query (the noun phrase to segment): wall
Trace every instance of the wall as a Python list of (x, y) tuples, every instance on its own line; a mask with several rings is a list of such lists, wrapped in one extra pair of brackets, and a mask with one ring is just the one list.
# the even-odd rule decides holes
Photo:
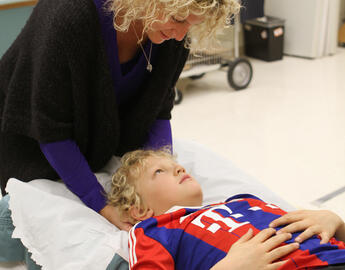
[(0, 58), (4, 54), (18, 35), (25, 24), (33, 9), (33, 5), (26, 5), (27, 3), (22, 7), (18, 1), (0, 1)]
[(340, 11), (339, 22), (339, 26), (341, 26), (344, 22), (345, 24), (344, 19), (345, 21), (345, 0), (341, 0), (340, 3), (340, 8), (339, 13)]
[(309, 58), (321, 57), (334, 54), (337, 50), (337, 41), (340, 6), (340, 0), (278, 0), (265, 0), (265, 12), (268, 14), (285, 19), (285, 29), (284, 52), (286, 54)]

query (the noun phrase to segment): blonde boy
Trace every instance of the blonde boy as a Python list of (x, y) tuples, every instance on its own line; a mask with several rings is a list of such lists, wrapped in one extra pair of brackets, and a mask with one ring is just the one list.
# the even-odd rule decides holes
[[(113, 176), (112, 189), (108, 197), (109, 203), (119, 211), (122, 221), (137, 224), (131, 229), (129, 242), (130, 254), (130, 269), (282, 269), (308, 269), (320, 267), (330, 269), (344, 269), (345, 257), (345, 244), (330, 237), (336, 235), (340, 240), (345, 241), (345, 224), (337, 215), (328, 211), (295, 211), (288, 214), (275, 205), (266, 203), (253, 195), (245, 194), (234, 196), (223, 202), (202, 207), (202, 191), (198, 182), (166, 151), (137, 150), (126, 154), (121, 160), (122, 165)], [(277, 232), (273, 227), (290, 224)], [(315, 235), (321, 236), (321, 241)]]

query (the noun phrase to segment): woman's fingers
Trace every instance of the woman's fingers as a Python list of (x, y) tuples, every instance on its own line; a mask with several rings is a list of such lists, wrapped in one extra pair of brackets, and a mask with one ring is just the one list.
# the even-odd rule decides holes
[(306, 240), (308, 239), (314, 235), (319, 234), (320, 232), (317, 227), (318, 226), (312, 226), (310, 227), (305, 230), (295, 238), (295, 241), (301, 243)]
[(263, 242), (267, 240), (269, 238), (276, 233), (276, 230), (272, 228), (267, 228), (261, 231), (256, 235), (253, 237), (253, 241)]
[(321, 239), (320, 244), (324, 244), (330, 241), (330, 240), (332, 236), (327, 232), (324, 232), (320, 233), (320, 235)]
[(291, 212), (275, 220), (270, 223), (269, 227), (285, 226), (285, 227), (277, 231), (277, 234), (289, 232), (290, 233), (301, 232), (295, 240), (295, 241), (300, 243), (308, 239), (314, 235), (320, 235), (321, 239), (320, 243), (323, 244), (329, 241), (332, 236), (334, 236), (339, 226), (337, 215), (329, 211), (325, 210), (300, 210)]
[(275, 248), (284, 242), (290, 239), (291, 239), (292, 235), (289, 233), (283, 233), (281, 234), (272, 236), (272, 237), (266, 240), (264, 244), (267, 251), (271, 250)]
[(269, 252), (268, 257), (269, 255), (269, 260), (273, 262), (285, 256), (299, 248), (299, 243), (291, 243), (273, 249)]
[(300, 215), (300, 211), (292, 211), (294, 212), (290, 212), (272, 221), (269, 225), (270, 228), (273, 228), (284, 225), (294, 222), (298, 221), (301, 219), (299, 213)]
[(253, 234), (253, 232), (252, 228), (247, 229), (249, 230), (235, 243), (239, 243), (239, 244), (247, 241), (252, 238)]
[(325, 242), (328, 242), (330, 238), (326, 232), (322, 232), (322, 228), (316, 225), (312, 226), (306, 221), (298, 221), (300, 222), (293, 223), (277, 231), (277, 234), (287, 233), (301, 232), (295, 239), (296, 242), (301, 243), (306, 240), (317, 234), (321, 234), (323, 235), (322, 240), (328, 240)]
[(297, 221), (288, 225), (285, 227), (277, 231), (277, 234), (284, 233), (292, 233), (305, 230), (306, 229), (311, 225), (306, 221), (304, 220), (300, 221)]

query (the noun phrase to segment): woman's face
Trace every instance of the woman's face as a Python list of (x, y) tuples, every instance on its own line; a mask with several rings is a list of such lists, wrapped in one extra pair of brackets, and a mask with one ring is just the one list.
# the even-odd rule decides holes
[(191, 26), (202, 23), (204, 17), (191, 14), (187, 18), (183, 19), (178, 17), (179, 16), (172, 17), (165, 23), (156, 22), (152, 24), (152, 29), (147, 32), (148, 37), (152, 43), (159, 44), (166, 40), (173, 39), (180, 41), (185, 37)]

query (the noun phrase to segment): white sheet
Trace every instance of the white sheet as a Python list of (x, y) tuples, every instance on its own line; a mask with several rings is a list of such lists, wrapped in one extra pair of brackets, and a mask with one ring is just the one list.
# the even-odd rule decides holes
[[(63, 183), (40, 180), (36, 180), (29, 183), (25, 183), (12, 179), (8, 183), (7, 190), (11, 197), (10, 203), (15, 227), (14, 237), (20, 238), (32, 254), (34, 260), (41, 265), (43, 270), (86, 269), (105, 269), (113, 257), (115, 252), (124, 258), (128, 259), (127, 242), (127, 232), (121, 232), (99, 215), (82, 204), (77, 197), (67, 190)], [(174, 149), (178, 156), (178, 161), (200, 182), (204, 192), (204, 204), (221, 201), (235, 194), (244, 193), (251, 193), (258, 196), (267, 202), (274, 203), (287, 210), (291, 210), (293, 208), (260, 183), (237, 168), (230, 162), (197, 143), (179, 140), (174, 142)], [(110, 180), (111, 174), (118, 166), (118, 159), (114, 157), (102, 171), (96, 174), (101, 183), (108, 189), (107, 184)]]

